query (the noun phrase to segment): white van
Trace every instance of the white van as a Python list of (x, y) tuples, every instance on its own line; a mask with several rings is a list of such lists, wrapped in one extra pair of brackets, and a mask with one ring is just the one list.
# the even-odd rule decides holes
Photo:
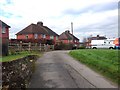
[(92, 40), (91, 43), (91, 47), (92, 49), (103, 48), (114, 49), (115, 48), (115, 44), (113, 44), (114, 39), (107, 39), (105, 40)]

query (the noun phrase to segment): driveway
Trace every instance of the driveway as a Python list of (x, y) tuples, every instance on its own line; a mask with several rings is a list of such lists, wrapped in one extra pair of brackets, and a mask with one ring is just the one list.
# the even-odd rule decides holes
[(52, 51), (50, 52), (46, 52), (41, 58), (40, 57), (36, 63), (36, 69), (31, 79), (30, 83), (28, 87), (31, 88), (113, 88), (118, 87), (111, 82), (107, 80), (102, 76), (93, 71), (84, 65), (70, 57), (68, 54), (69, 51)]

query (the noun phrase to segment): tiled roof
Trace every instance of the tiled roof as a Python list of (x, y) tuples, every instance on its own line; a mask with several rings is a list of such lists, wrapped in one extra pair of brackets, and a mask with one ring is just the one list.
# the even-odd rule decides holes
[(32, 24), (28, 26), (16, 34), (16, 35), (25, 34), (42, 34), (49, 35), (58, 36), (58, 34), (57, 34), (51, 30), (51, 29), (46, 26), (34, 24)]
[(73, 35), (68, 31), (66, 31), (62, 33), (59, 37), (60, 40), (80, 40), (78, 38)]
[(107, 38), (103, 36), (98, 36), (100, 37), (91, 37), (87, 39), (94, 40), (100, 40), (107, 39)]

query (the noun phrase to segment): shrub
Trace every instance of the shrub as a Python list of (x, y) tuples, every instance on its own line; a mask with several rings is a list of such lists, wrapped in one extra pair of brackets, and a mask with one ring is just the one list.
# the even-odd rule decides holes
[(65, 44), (61, 42), (61, 43), (55, 45), (55, 50), (72, 50), (73, 48), (73, 44)]

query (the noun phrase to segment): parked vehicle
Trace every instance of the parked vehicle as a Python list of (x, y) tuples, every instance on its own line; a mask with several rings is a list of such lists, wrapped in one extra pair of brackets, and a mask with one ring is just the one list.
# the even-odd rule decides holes
[(94, 49), (100, 48), (113, 49), (115, 48), (115, 44), (113, 43), (114, 41), (114, 39), (107, 39), (103, 40), (92, 40), (91, 43), (91, 48)]

